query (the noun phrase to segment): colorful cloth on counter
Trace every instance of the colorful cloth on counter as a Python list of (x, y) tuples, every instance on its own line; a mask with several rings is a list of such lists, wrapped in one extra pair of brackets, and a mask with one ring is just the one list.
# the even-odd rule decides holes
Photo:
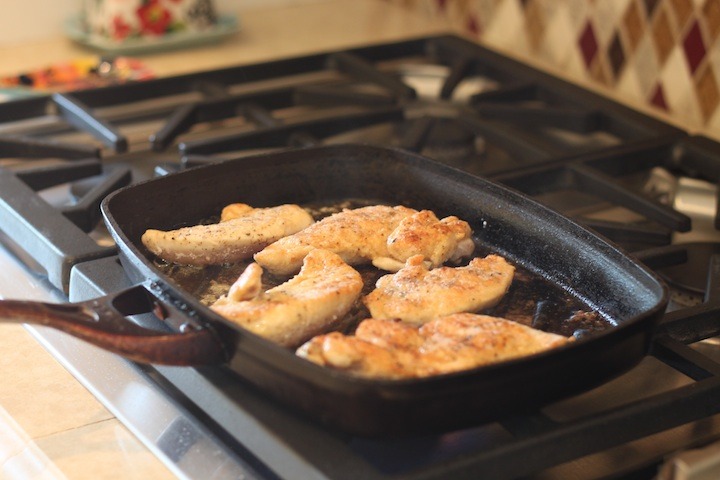
[(16, 97), (26, 96), (34, 93), (43, 94), (48, 92), (67, 91), (105, 86), (133, 81), (140, 81), (153, 78), (154, 74), (142, 61), (127, 57), (119, 57), (112, 59), (90, 57), (52, 65), (32, 71), (0, 78), (0, 86), (6, 96), (12, 96), (13, 90), (18, 90)]

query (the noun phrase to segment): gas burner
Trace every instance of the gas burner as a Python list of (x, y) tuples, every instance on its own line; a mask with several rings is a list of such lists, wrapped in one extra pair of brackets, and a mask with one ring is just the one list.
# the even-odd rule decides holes
[[(483, 161), (479, 158), (483, 153), (485, 139), (452, 118), (434, 118), (421, 149), (420, 153), (431, 158), (442, 159), (443, 163), (454, 164), (467, 160)], [(400, 125), (398, 129), (399, 135), (403, 137), (403, 131), (413, 127)]]
[(487, 76), (477, 75), (468, 75), (461, 79), (452, 90), (446, 89), (448, 78), (453, 74), (453, 69), (444, 65), (422, 63), (412, 64), (406, 63), (392, 68), (396, 75), (405, 83), (414, 88), (417, 93), (417, 98), (421, 100), (432, 100), (445, 99), (456, 104), (467, 104), (475, 95), (497, 89), (500, 85), (498, 81), (492, 79)]

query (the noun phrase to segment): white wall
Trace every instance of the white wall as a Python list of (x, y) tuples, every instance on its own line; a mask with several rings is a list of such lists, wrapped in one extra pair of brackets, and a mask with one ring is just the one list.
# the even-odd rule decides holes
[[(63, 33), (63, 24), (69, 16), (76, 15), (80, 11), (82, 0), (0, 0), (0, 46), (21, 43), (25, 43), (60, 35)], [(290, 4), (315, 2), (319, 0), (215, 0), (216, 7), (219, 12), (235, 12), (241, 9), (279, 6)]]
[(81, 0), (0, 0), (0, 8), (3, 12), (0, 16), (0, 45), (10, 45), (14, 43), (21, 43), (56, 35), (62, 32), (62, 25), (65, 18), (78, 9)]

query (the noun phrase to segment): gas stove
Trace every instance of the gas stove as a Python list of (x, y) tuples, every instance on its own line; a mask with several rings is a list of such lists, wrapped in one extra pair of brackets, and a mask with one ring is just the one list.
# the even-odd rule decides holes
[[(692, 455), (713, 458), (712, 448), (675, 455), (720, 440), (720, 348), (715, 337), (720, 333), (718, 183), (720, 179), (720, 144), (693, 135), (459, 38), (440, 35), (232, 68), (21, 100), (0, 105), (0, 222), (3, 268), (13, 269), (13, 280), (0, 285), (0, 295), (59, 301), (81, 301), (131, 286), (100, 220), (99, 202), (110, 192), (131, 183), (199, 165), (271, 151), (323, 144), (366, 143), (414, 151), (468, 173), (492, 179), (532, 197), (600, 233), (658, 272), (667, 281), (672, 298), (649, 356), (628, 373), (596, 389), (526, 415), (510, 414), (500, 422), (443, 434), (388, 440), (370, 440), (331, 432), (269, 400), (223, 367), (188, 368), (138, 365), (54, 331), (28, 326), (41, 343), (179, 476), (191, 478), (605, 478), (629, 475), (644, 478), (682, 468), (700, 468), (687, 460)], [(152, 317), (134, 319), (153, 328)]]

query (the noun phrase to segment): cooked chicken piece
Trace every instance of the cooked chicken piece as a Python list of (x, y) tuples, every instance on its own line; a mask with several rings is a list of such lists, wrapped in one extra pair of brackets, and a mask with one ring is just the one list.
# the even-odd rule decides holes
[(377, 257), (373, 259), (373, 263), (376, 267), (390, 271), (397, 271), (403, 267), (405, 261), (415, 255), (422, 255), (424, 260), (428, 262), (431, 267), (442, 265), (446, 260), (456, 260), (469, 255), (474, 251), (474, 243), (470, 237), (472, 232), (468, 223), (452, 216), (439, 220), (434, 213), (428, 210), (422, 210), (403, 219), (387, 240), (388, 257)]
[(484, 258), (475, 258), (465, 267), (442, 267), (429, 270), (419, 255), (409, 258), (403, 268), (395, 274), (382, 276), (376, 283), (376, 289), (363, 299), (373, 318), (395, 318), (414, 323), (424, 323), (440, 316), (463, 312), (474, 312), (496, 305), (506, 293), (512, 281), (515, 268), (505, 261), (503, 257), (491, 254)]
[(465, 313), (461, 313), (437, 318), (418, 328), (406, 323), (383, 319), (367, 319), (358, 326), (355, 336), (346, 336), (339, 333), (333, 333), (313, 338), (297, 350), (298, 355), (318, 364), (359, 376), (389, 379), (423, 377), (465, 370), (533, 354), (561, 346), (573, 339), (544, 332), (501, 318)]
[(230, 289), (227, 295), (220, 298), (211, 306), (213, 310), (233, 322), (257, 334), (287, 347), (295, 347), (315, 335), (328, 331), (347, 313), (359, 296), (363, 286), (362, 278), (356, 270), (346, 264), (338, 255), (326, 250), (316, 249), (308, 254), (298, 275), (284, 283), (263, 293), (261, 284), (262, 268), (256, 264), (251, 264)]
[(447, 316), (423, 325), (420, 329), (420, 333), (426, 340), (422, 348), (423, 363), (418, 370), (419, 376), (432, 375), (463, 370), (530, 355), (564, 345), (574, 339), (535, 329), (503, 318), (465, 313), (460, 313)]
[(439, 221), (431, 211), (418, 211), (402, 206), (393, 207), (379, 205), (350, 210), (346, 210), (330, 216), (295, 234), (279, 240), (255, 255), (255, 261), (272, 273), (280, 275), (292, 274), (298, 270), (305, 255), (315, 247), (334, 251), (350, 265), (372, 263), (379, 268), (394, 271), (398, 270), (410, 256), (421, 254), (432, 266), (437, 266), (450, 259), (469, 254), (474, 249), (469, 224), (452, 216)]
[(315, 337), (300, 347), (297, 351), (297, 355), (322, 366), (343, 371), (359, 376), (374, 378), (393, 379), (414, 377), (414, 373), (407, 363), (398, 361), (398, 352), (382, 348), (353, 336), (347, 336), (337, 332), (332, 332), (327, 334)]
[(235, 262), (249, 257), (273, 242), (288, 235), (295, 233), (312, 224), (313, 220), (310, 214), (297, 205), (285, 205), (269, 208), (254, 208), (241, 204), (234, 204), (234, 213), (225, 213), (227, 220), (214, 224), (186, 227), (171, 231), (147, 230), (142, 237), (142, 242), (152, 253), (169, 262), (187, 265), (212, 265)]
[(227, 205), (223, 208), (221, 212), (220, 221), (222, 222), (234, 219), (248, 214), (255, 209), (249, 205), (241, 203), (235, 203)]

